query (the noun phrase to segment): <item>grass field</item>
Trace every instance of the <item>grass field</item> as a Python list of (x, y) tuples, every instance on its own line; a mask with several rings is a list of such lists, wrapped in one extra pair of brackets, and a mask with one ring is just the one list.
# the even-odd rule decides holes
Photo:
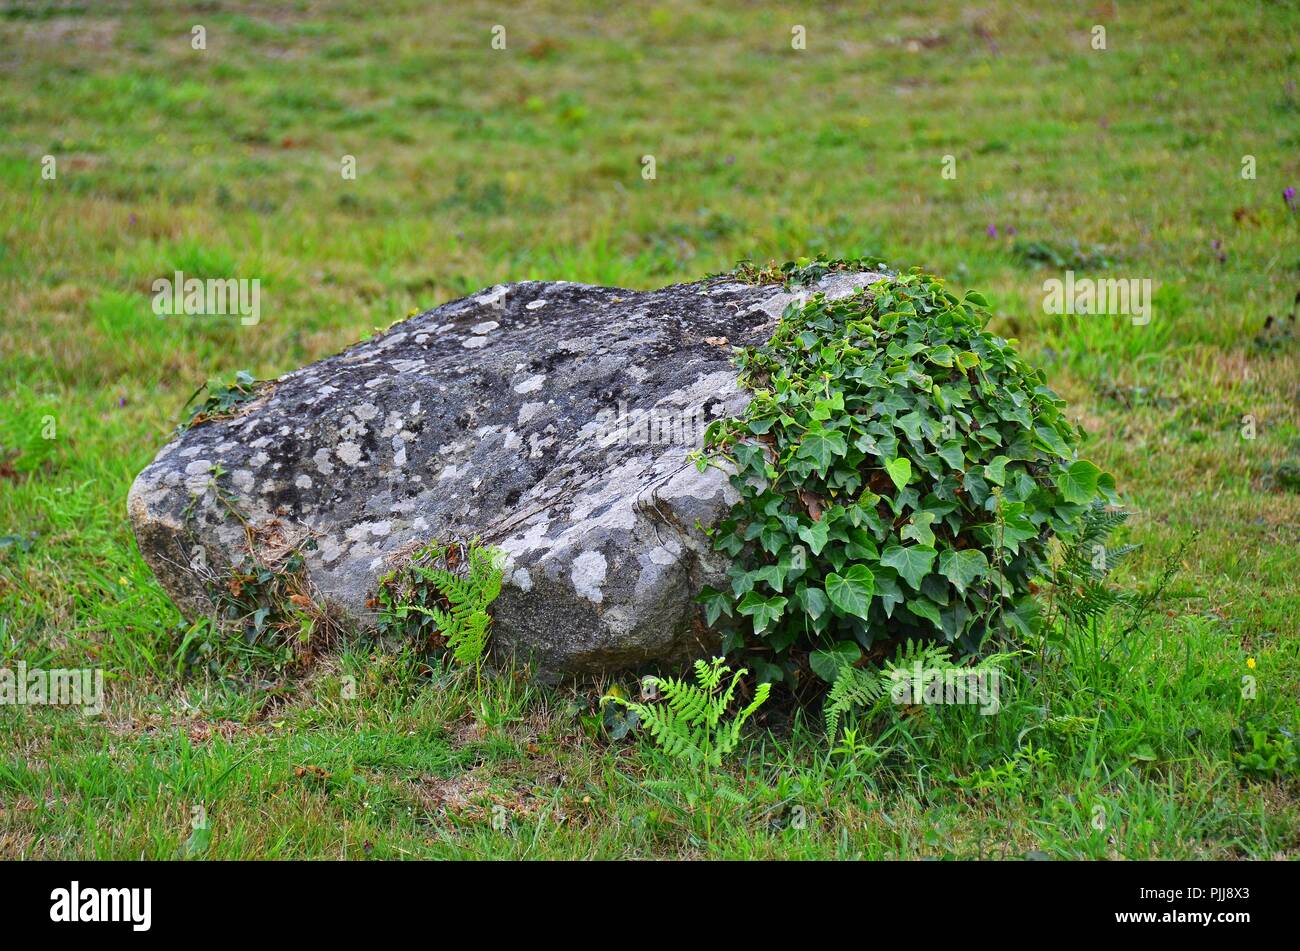
[[(1281, 736), (1300, 728), (1300, 501), (1291, 467), (1300, 462), (1300, 348), (1293, 333), (1258, 334), (1300, 291), (1300, 216), (1283, 192), (1300, 186), (1300, 10), (1292, 3), (901, 4), (785, 6), (382, 2), (16, 3), (0, 1), (0, 666), (103, 668), (109, 704), (98, 718), (56, 708), (0, 706), (0, 857), (836, 857), (1271, 858), (1300, 856), (1300, 778), (1246, 776), (1232, 758), (1232, 730), (1249, 720)], [(648, 289), (717, 272), (744, 258), (879, 254), (899, 268), (919, 265), (993, 300), (998, 331), (1019, 339), (1090, 433), (1087, 455), (1114, 475), (1134, 514), (1123, 540), (1142, 544), (1118, 574), (1124, 590), (1151, 591), (1170, 561), (1176, 570), (1152, 617), (1123, 639), (1119, 619), (1024, 658), (1000, 714), (917, 707), (859, 726), (854, 743), (828, 746), (818, 712), (771, 705), (726, 772), (741, 797), (706, 820), (690, 781), (646, 739), (608, 740), (594, 706), (606, 684), (535, 688), (524, 675), (420, 677), (410, 658), (345, 649), (303, 675), (252, 679), (183, 676), (185, 624), (138, 555), (124, 512), (129, 483), (170, 435), (200, 383), (244, 369), (270, 378), (327, 355), (394, 320), (503, 280), (564, 279)], [(181, 269), (187, 276), (260, 278), (262, 320), (157, 318), (150, 308), (150, 282)], [(1041, 284), (1065, 270), (1155, 281), (1153, 319), (1045, 316)]]

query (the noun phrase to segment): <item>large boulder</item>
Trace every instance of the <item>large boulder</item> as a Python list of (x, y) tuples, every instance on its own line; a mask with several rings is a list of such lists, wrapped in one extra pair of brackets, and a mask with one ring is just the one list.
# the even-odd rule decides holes
[[(282, 376), (226, 418), (212, 419), (180, 433), (136, 479), (129, 496), (129, 512), (141, 553), (185, 614), (208, 614), (214, 575), (242, 558), (252, 537), (283, 547), (314, 539), (304, 567), (316, 591), (361, 626), (373, 626), (376, 580), (430, 538), (479, 536), (508, 553), (505, 586), (494, 608), (494, 648), (529, 657), (543, 675), (589, 674), (677, 658), (708, 647), (693, 596), (724, 568), (697, 527), (714, 525), (735, 498), (725, 476), (713, 467), (701, 474), (687, 459), (710, 419), (742, 410), (748, 398), (738, 387), (730, 347), (764, 340), (794, 295), (775, 285), (748, 285), (722, 278), (643, 292), (562, 282), (504, 284), (413, 317), (335, 356)], [(882, 275), (839, 272), (795, 293), (843, 296)]]

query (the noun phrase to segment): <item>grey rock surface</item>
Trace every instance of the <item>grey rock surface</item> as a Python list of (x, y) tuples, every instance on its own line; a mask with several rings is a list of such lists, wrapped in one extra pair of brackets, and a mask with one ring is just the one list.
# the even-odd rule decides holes
[[(408, 319), (372, 339), (277, 379), (231, 417), (202, 423), (176, 436), (136, 478), (127, 505), (140, 550), (178, 606), (191, 617), (209, 613), (211, 578), (246, 552), (246, 529), (221, 497), (283, 546), (313, 537), (305, 567), (315, 588), (361, 626), (373, 626), (376, 617), (367, 605), (379, 577), (430, 538), (477, 535), (507, 552), (506, 582), (494, 609), (494, 649), (532, 658), (544, 678), (604, 672), (701, 653), (709, 646), (693, 596), (724, 569), (695, 525), (712, 526), (735, 500), (725, 476), (714, 468), (701, 473), (687, 459), (710, 419), (742, 410), (749, 398), (738, 388), (729, 350), (768, 337), (793, 294), (771, 285), (755, 286), (717, 279), (642, 292), (561, 282), (527, 282), (498, 286)], [(844, 296), (884, 275), (834, 274), (796, 293)]]

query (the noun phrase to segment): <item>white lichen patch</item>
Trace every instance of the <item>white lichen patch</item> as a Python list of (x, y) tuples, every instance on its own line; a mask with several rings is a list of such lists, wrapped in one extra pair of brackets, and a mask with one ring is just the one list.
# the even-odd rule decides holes
[(601, 587), (606, 579), (607, 565), (605, 557), (597, 551), (584, 551), (573, 560), (570, 575), (575, 591), (581, 596), (595, 604), (600, 604), (605, 599)]
[(530, 377), (514, 386), (513, 391), (517, 394), (521, 395), (535, 392), (541, 389), (544, 384), (546, 378), (544, 374), (537, 374)]
[(497, 329), (500, 325), (498, 321), (490, 320), (473, 325), (470, 329), (472, 333), (482, 335)]
[(651, 562), (656, 565), (665, 566), (670, 565), (676, 562), (682, 550), (682, 546), (677, 541), (669, 540), (666, 544), (655, 547), (649, 551), (648, 556)]
[(313, 456), (313, 461), (319, 473), (326, 476), (332, 475), (336, 469), (330, 460), (329, 462), (330, 452), (328, 448), (322, 447), (317, 450)]
[(548, 536), (549, 519), (544, 516), (528, 526), (526, 530), (512, 536), (501, 543), (502, 549), (508, 554), (514, 557), (519, 557), (533, 551), (549, 549), (554, 543)]
[(535, 418), (539, 413), (545, 409), (546, 404), (541, 402), (527, 402), (522, 405), (519, 411), (517, 422), (518, 425), (525, 425)]
[(354, 467), (360, 463), (362, 451), (360, 446), (353, 442), (344, 442), (337, 447), (335, 452), (339, 459), (347, 465)]
[(347, 540), (355, 545), (367, 545), (370, 537), (385, 537), (391, 529), (391, 523), (387, 520), (380, 521), (369, 521), (357, 522), (345, 529), (344, 534)]
[(538, 433), (534, 433), (529, 436), (529, 458), (542, 458), (544, 451), (556, 443), (556, 438), (553, 436), (544, 436)]
[(475, 303), (481, 306), (497, 306), (503, 303), (509, 289), (507, 284), (496, 285), (490, 290), (477, 296), (473, 299)]
[(462, 347), (469, 349), (478, 349), (487, 346), (489, 342), (489, 338), (482, 336), (476, 336), (462, 340)]

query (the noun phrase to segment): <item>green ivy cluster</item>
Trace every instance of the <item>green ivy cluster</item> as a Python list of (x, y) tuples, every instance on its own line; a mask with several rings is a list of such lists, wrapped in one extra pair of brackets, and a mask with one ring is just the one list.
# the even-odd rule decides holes
[(742, 652), (761, 678), (796, 684), (806, 666), (827, 682), (878, 642), (912, 638), (942, 641), (963, 652), (976, 650), (992, 631), (1031, 633), (1038, 619), (1030, 585), (1048, 575), (1047, 546), (1053, 535), (1068, 541), (1094, 500), (1116, 501), (1114, 479), (1075, 455), (1083, 434), (1063, 415), (1063, 402), (1005, 340), (986, 331), (988, 302), (975, 292), (959, 300), (932, 276), (916, 272), (884, 280), (839, 301), (818, 294), (802, 305), (791, 304), (768, 343), (737, 351), (741, 382), (754, 394), (744, 414), (711, 423), (697, 465), (717, 464), (727, 470), (741, 498), (712, 534), (715, 548), (731, 557), (729, 590), (705, 589), (700, 596), (710, 625), (727, 616), (723, 649)]

